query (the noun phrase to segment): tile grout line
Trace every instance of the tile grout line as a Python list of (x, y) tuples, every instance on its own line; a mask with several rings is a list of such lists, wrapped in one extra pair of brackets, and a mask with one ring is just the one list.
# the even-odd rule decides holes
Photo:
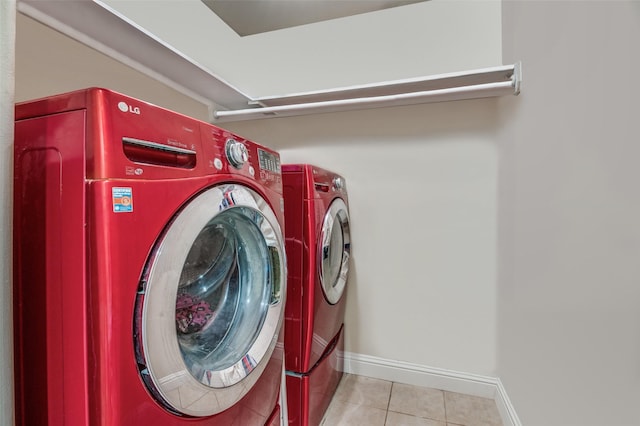
[(444, 410), (445, 422), (445, 426), (449, 425), (448, 424), (447, 406), (446, 401), (446, 391), (442, 390), (443, 402)]
[(391, 396), (393, 392), (394, 381), (391, 382), (391, 387), (387, 403), (387, 408), (386, 406), (384, 425), (386, 426), (389, 412)]

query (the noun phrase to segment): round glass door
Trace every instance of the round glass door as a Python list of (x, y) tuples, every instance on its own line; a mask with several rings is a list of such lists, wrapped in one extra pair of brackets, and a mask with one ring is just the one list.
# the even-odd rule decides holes
[(283, 316), (283, 294), (285, 283), (285, 271), (283, 237), (276, 216), (266, 202), (254, 190), (238, 185), (222, 185), (210, 189), (197, 196), (176, 216), (157, 245), (144, 271), (136, 304), (135, 339), (138, 362), (143, 380), (156, 399), (170, 411), (177, 414), (202, 417), (216, 414), (232, 406), (247, 393), (259, 378), (274, 350)]
[(349, 217), (347, 207), (342, 199), (336, 198), (331, 204), (324, 217), (321, 234), (321, 244), (319, 250), (319, 272), (323, 290), (325, 297), (330, 304), (336, 304), (342, 296), (346, 284), (349, 266), (350, 250), (350, 240)]

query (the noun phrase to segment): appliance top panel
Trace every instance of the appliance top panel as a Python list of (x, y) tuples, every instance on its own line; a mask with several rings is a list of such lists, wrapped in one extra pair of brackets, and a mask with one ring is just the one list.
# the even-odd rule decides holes
[(331, 171), (309, 164), (287, 164), (282, 166), (283, 174), (303, 174), (305, 183), (304, 196), (307, 199), (320, 199), (331, 200), (336, 197), (342, 197), (346, 203), (347, 197), (346, 181), (343, 176)]
[(116, 92), (100, 88), (91, 88), (16, 104), (15, 117), (17, 121), (44, 117), (71, 111), (85, 111), (86, 135), (85, 142), (86, 175), (88, 179), (166, 179), (228, 174), (235, 178), (245, 179), (278, 189), (281, 185), (280, 157), (277, 152), (218, 127)]

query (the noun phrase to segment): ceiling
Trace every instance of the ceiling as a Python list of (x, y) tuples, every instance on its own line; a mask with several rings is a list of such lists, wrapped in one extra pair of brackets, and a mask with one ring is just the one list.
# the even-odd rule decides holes
[(428, 0), (201, 0), (204, 4), (216, 14), (240, 36), (244, 36), (256, 34), (313, 23), (391, 8), (404, 5), (423, 2)]

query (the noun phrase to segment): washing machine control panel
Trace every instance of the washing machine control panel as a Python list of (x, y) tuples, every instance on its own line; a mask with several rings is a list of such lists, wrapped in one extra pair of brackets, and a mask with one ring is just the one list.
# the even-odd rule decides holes
[(228, 139), (226, 142), (226, 147), (225, 149), (227, 158), (230, 164), (235, 168), (239, 169), (247, 162), (249, 158), (249, 154), (247, 148), (243, 143), (238, 141), (234, 139)]

